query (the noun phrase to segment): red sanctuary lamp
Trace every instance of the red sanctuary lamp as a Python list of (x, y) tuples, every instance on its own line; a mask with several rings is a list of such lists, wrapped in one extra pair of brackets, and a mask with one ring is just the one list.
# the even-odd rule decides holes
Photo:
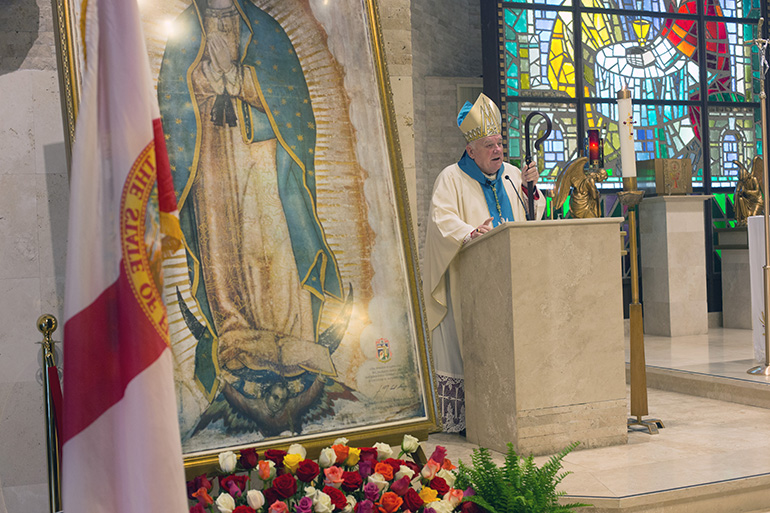
[(603, 167), (602, 148), (601, 148), (603, 140), (600, 138), (599, 129), (588, 129), (588, 148), (589, 166), (594, 169)]

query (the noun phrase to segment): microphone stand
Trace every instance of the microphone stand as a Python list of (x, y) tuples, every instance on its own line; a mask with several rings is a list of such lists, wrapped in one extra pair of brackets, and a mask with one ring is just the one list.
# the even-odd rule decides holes
[[(539, 111), (532, 111), (527, 117), (525, 121), (525, 143), (526, 151), (525, 158), (526, 168), (532, 161), (530, 141), (530, 122), (533, 116), (538, 115), (542, 116), (546, 123), (546, 130), (544, 134), (535, 141), (535, 149), (539, 150), (542, 146), (543, 141), (548, 138), (552, 130), (552, 123), (550, 118), (545, 114)], [(535, 220), (534, 193), (534, 181), (527, 181), (528, 203), (528, 220)]]

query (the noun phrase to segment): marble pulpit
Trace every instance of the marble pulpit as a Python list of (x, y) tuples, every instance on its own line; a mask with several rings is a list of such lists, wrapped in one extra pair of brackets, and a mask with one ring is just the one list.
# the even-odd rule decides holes
[(620, 218), (594, 219), (550, 220), (504, 224), (466, 246), (459, 254), (466, 416), (468, 441), (490, 449), (505, 452), (509, 441), (520, 455), (556, 453), (572, 442), (579, 441), (583, 448), (621, 444), (627, 442), (627, 411), (622, 295)]

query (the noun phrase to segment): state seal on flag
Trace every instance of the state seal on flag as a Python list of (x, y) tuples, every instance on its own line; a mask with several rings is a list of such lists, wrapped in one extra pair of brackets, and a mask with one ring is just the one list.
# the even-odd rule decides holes
[(120, 221), (123, 266), (136, 300), (156, 330), (168, 344), (167, 320), (166, 311), (159, 292), (160, 286), (160, 274), (154, 271), (148, 256), (149, 248), (146, 239), (146, 222), (149, 199), (156, 183), (156, 157), (154, 143), (151, 143), (140, 153), (128, 175), (124, 186), (121, 200)]

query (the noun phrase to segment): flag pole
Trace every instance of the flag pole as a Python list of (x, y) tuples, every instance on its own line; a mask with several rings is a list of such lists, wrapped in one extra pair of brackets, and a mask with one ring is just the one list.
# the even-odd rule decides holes
[(760, 18), (758, 24), (757, 37), (749, 42), (758, 46), (760, 61), (760, 105), (762, 125), (763, 181), (762, 189), (765, 197), (764, 218), (764, 232), (765, 264), (763, 268), (764, 296), (764, 319), (765, 355), (763, 364), (750, 368), (747, 373), (755, 375), (770, 375), (770, 330), (766, 327), (770, 302), (770, 220), (768, 216), (767, 190), (768, 182), (768, 163), (765, 157), (767, 150), (767, 123), (766, 106), (765, 75), (768, 69), (766, 54), (768, 39), (761, 38), (764, 19)]
[[(48, 468), (49, 504), (51, 513), (56, 513), (62, 511), (61, 495), (60, 452), (59, 433), (57, 427), (57, 416), (61, 416), (61, 411), (56, 411), (56, 400), (51, 391), (51, 377), (50, 369), (56, 370), (56, 366), (54, 350), (54, 343), (51, 337), (58, 324), (56, 318), (49, 314), (44, 314), (38, 319), (37, 324), (38, 329), (44, 336), (42, 343), (42, 357), (45, 405), (46, 440)], [(58, 379), (58, 372), (54, 372), (54, 379)]]

